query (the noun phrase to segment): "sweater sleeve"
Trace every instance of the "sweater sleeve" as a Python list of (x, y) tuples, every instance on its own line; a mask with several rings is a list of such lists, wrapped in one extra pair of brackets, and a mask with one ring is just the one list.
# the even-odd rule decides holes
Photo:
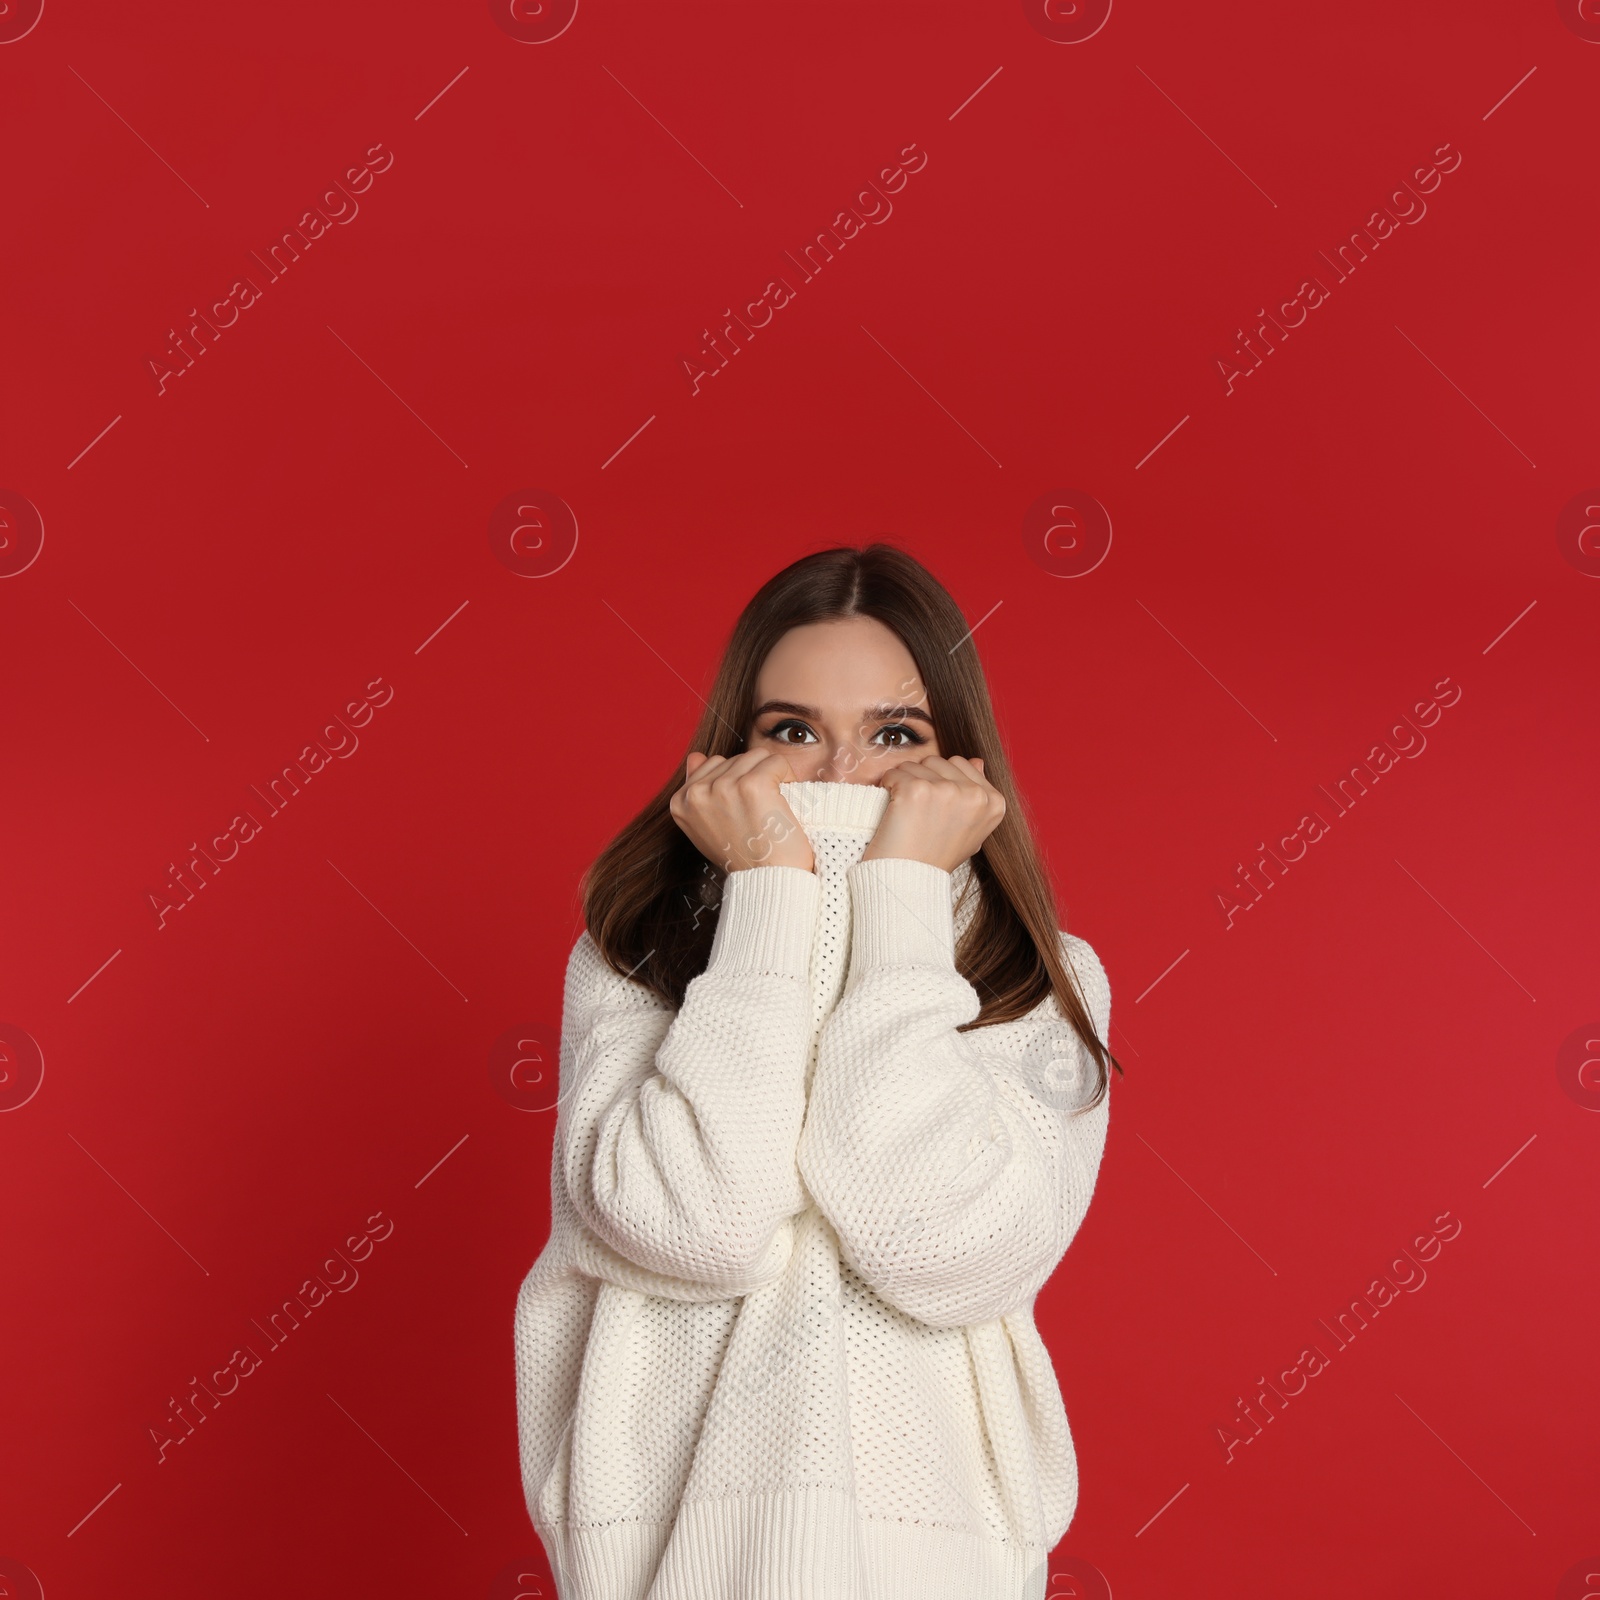
[(727, 877), (709, 964), (689, 985), (678, 1011), (610, 967), (586, 931), (569, 960), (563, 1013), (555, 1160), (582, 1224), (619, 1255), (651, 1272), (739, 1295), (780, 1269), (781, 1224), (806, 1205), (794, 1158), (805, 1106), (804, 1078), (811, 1035), (809, 967), (820, 887), (813, 872), (775, 865), (735, 871)]
[[(978, 1016), (980, 997), (955, 966), (950, 874), (928, 863), (884, 857), (851, 868), (852, 927), (850, 968), (845, 991), (823, 1029), (798, 1156), (800, 1171), (814, 1199), (837, 1233), (845, 1258), (885, 1301), (929, 1326), (962, 1326), (993, 1319), (1030, 1304), (1061, 1259), (1086, 1214), (1107, 1138), (1109, 1095), (1087, 1110), (1095, 1085), (1094, 1061), (1052, 995), (1025, 1018), (964, 1033), (956, 1029)], [(1109, 1028), (1110, 985), (1091, 947), (1062, 933), (1062, 950), (1101, 1041)]]

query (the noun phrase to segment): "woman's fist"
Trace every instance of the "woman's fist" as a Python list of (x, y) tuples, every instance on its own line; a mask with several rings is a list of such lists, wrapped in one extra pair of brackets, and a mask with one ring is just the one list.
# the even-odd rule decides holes
[(982, 758), (928, 756), (896, 765), (884, 773), (880, 785), (890, 793), (887, 806), (862, 859), (905, 858), (923, 861), (949, 871), (974, 854), (1003, 819), (1006, 807), (1004, 797), (984, 778)]
[(768, 864), (815, 870), (811, 844), (778, 788), (781, 783), (796, 781), (788, 764), (781, 754), (747, 751), (731, 758), (691, 752), (686, 761), (686, 782), (669, 800), (669, 813), (706, 859), (727, 873)]

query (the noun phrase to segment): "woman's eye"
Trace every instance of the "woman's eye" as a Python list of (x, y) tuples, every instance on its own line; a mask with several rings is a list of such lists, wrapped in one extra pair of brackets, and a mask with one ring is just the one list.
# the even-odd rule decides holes
[[(796, 719), (790, 719), (778, 723), (765, 730), (761, 736), (774, 742), (792, 745), (806, 745), (820, 743), (817, 735), (807, 724)], [(891, 723), (877, 730), (870, 742), (885, 748), (895, 749), (924, 744), (927, 740), (908, 725)]]

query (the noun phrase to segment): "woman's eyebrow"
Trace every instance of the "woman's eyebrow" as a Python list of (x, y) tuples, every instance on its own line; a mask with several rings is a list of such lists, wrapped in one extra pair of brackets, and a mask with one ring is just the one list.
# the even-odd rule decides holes
[[(932, 717), (919, 707), (902, 705), (881, 704), (867, 708), (863, 713), (862, 721), (918, 720), (932, 727)], [(756, 708), (752, 714), (753, 719), (768, 713), (777, 712), (818, 720), (821, 714), (814, 708), (787, 701), (769, 700)]]

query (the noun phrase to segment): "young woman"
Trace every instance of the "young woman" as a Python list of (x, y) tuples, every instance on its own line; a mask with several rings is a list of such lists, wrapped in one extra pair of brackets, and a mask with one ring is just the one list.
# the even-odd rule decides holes
[(1045, 1594), (1046, 1561), (1077, 1507), (1076, 1460), (1060, 1391), (1031, 1309), (1085, 1216), (1107, 1136), (1109, 983), (1089, 944), (1063, 932), (1009, 774), (975, 648), (959, 607), (928, 571), (901, 550), (878, 544), (809, 555), (771, 578), (739, 617), (686, 762), (604, 851), (584, 881), (585, 926), (566, 973), (549, 1242), (523, 1283), (514, 1318), (520, 1456), (527, 1505), (566, 1600), (1034, 1600)]

